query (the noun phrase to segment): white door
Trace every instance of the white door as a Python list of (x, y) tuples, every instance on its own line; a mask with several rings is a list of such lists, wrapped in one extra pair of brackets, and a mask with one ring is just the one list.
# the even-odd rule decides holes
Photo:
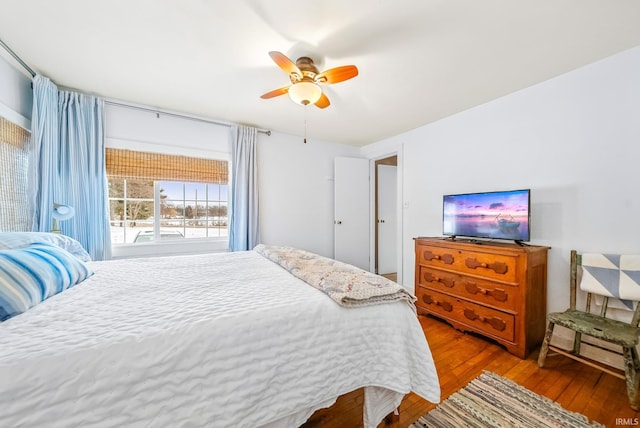
[(369, 160), (358, 158), (346, 158), (341, 157), (335, 158), (334, 169), (334, 259), (351, 264), (366, 270), (370, 270), (369, 256), (370, 252), (369, 236), (370, 206), (369, 197), (370, 193), (369, 182)]
[(378, 274), (397, 273), (397, 214), (397, 167), (392, 165), (384, 165), (382, 164), (377, 166), (378, 191), (377, 189), (378, 218), (377, 222), (378, 242)]

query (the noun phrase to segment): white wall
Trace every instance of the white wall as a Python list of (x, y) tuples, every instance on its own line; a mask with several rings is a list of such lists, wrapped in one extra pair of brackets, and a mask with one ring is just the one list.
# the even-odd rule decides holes
[[(23, 74), (1, 56), (0, 57), (0, 115), (30, 131), (30, 120), (32, 113), (32, 98), (31, 79), (27, 75)], [(5, 52), (1, 47), (0, 51)]]
[(404, 285), (413, 290), (413, 236), (441, 236), (442, 194), (531, 188), (532, 215), (531, 244), (550, 246), (548, 284), (548, 311), (564, 310), (568, 304), (569, 250), (604, 252), (640, 252), (640, 77), (640, 46), (614, 56), (437, 122), (365, 147), (361, 152), (367, 156), (394, 148), (403, 150), (402, 180), (403, 188), (403, 253)]
[(333, 257), (334, 185), (334, 158), (339, 156), (359, 157), (359, 149), (355, 147), (327, 142), (318, 142), (309, 137), (306, 145), (301, 137), (277, 133), (274, 132), (271, 137), (259, 139), (258, 149), (260, 189), (260, 222), (262, 242), (274, 245), (290, 245), (329, 257)]
[(178, 117), (169, 114), (155, 113), (151, 111), (120, 106), (107, 103), (105, 107), (106, 123), (106, 146), (111, 147), (163, 153), (178, 155), (191, 156), (230, 160), (230, 129), (226, 126), (221, 126), (210, 123)]

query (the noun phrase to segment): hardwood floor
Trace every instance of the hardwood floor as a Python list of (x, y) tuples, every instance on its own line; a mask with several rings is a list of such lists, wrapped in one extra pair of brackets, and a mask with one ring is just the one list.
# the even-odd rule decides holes
[[(590, 421), (596, 420), (608, 427), (640, 426), (640, 412), (633, 411), (628, 404), (625, 381), (561, 356), (548, 357), (544, 368), (540, 369), (537, 364), (537, 349), (524, 361), (507, 352), (504, 348), (485, 338), (453, 329), (450, 325), (435, 318), (419, 316), (419, 318), (433, 354), (440, 380), (442, 400), (464, 386), (485, 370), (489, 370), (512, 380), (534, 392), (545, 396), (561, 404), (565, 409), (586, 415)], [(362, 427), (362, 406), (364, 395), (361, 389), (341, 397), (331, 408), (319, 410), (304, 424), (304, 428), (352, 428)], [(405, 397), (400, 407), (400, 418), (392, 423), (381, 423), (378, 428), (405, 428), (436, 406), (412, 393)]]
[(397, 273), (390, 273), (386, 274), (382, 274), (380, 275), (386, 278), (391, 280), (392, 281), (397, 282)]

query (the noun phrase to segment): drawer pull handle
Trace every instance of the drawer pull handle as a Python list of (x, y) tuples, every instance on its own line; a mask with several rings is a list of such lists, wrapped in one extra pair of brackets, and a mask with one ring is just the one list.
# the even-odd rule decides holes
[(495, 317), (488, 318), (481, 315), (476, 314), (472, 309), (465, 309), (464, 312), (465, 317), (473, 321), (476, 320), (486, 323), (490, 325), (495, 329), (500, 331), (504, 331), (506, 327), (506, 323), (502, 319)]
[(505, 302), (508, 298), (508, 294), (502, 289), (488, 289), (479, 287), (474, 283), (468, 281), (465, 285), (465, 290), (471, 294), (481, 294), (490, 296), (497, 301), (501, 302)]
[(453, 288), (455, 284), (454, 280), (450, 278), (443, 278), (435, 276), (429, 272), (424, 272), (423, 277), (425, 281), (432, 282), (438, 282), (449, 288)]
[(423, 251), (423, 258), (427, 261), (435, 260), (439, 260), (446, 264), (452, 264), (454, 260), (453, 256), (450, 254), (437, 255), (432, 252), (428, 250), (424, 250), (426, 251)]
[(422, 298), (425, 303), (430, 304), (434, 304), (439, 306), (443, 308), (446, 312), (451, 312), (453, 308), (451, 303), (444, 301), (439, 301), (435, 299), (434, 299), (429, 295), (423, 295)]
[(445, 286), (449, 288), (453, 288), (455, 284), (455, 282), (453, 279), (449, 278), (439, 278), (439, 282), (443, 284)]
[(486, 263), (480, 263), (477, 259), (473, 258), (468, 258), (465, 260), (465, 264), (468, 268), (473, 269), (480, 267), (493, 270), (499, 274), (505, 274), (508, 270), (508, 265), (502, 262)]

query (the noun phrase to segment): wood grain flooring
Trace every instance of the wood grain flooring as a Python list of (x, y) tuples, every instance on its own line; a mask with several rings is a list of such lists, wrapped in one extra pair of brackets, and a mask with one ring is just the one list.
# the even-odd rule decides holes
[[(548, 357), (544, 369), (537, 366), (537, 350), (533, 352), (524, 361), (510, 354), (504, 348), (488, 339), (473, 334), (457, 331), (448, 324), (435, 318), (420, 316), (419, 318), (433, 354), (440, 380), (443, 400), (487, 369), (512, 380), (534, 392), (545, 396), (561, 404), (565, 409), (586, 415), (591, 421), (595, 420), (609, 427), (640, 426), (640, 412), (633, 411), (628, 404), (625, 385), (623, 380), (561, 356)], [(362, 428), (362, 405), (364, 397), (362, 389), (340, 397), (331, 408), (319, 410), (304, 424), (303, 428)], [(400, 417), (391, 423), (383, 422), (378, 428), (405, 428), (436, 406), (412, 393), (405, 397), (400, 407)]]

